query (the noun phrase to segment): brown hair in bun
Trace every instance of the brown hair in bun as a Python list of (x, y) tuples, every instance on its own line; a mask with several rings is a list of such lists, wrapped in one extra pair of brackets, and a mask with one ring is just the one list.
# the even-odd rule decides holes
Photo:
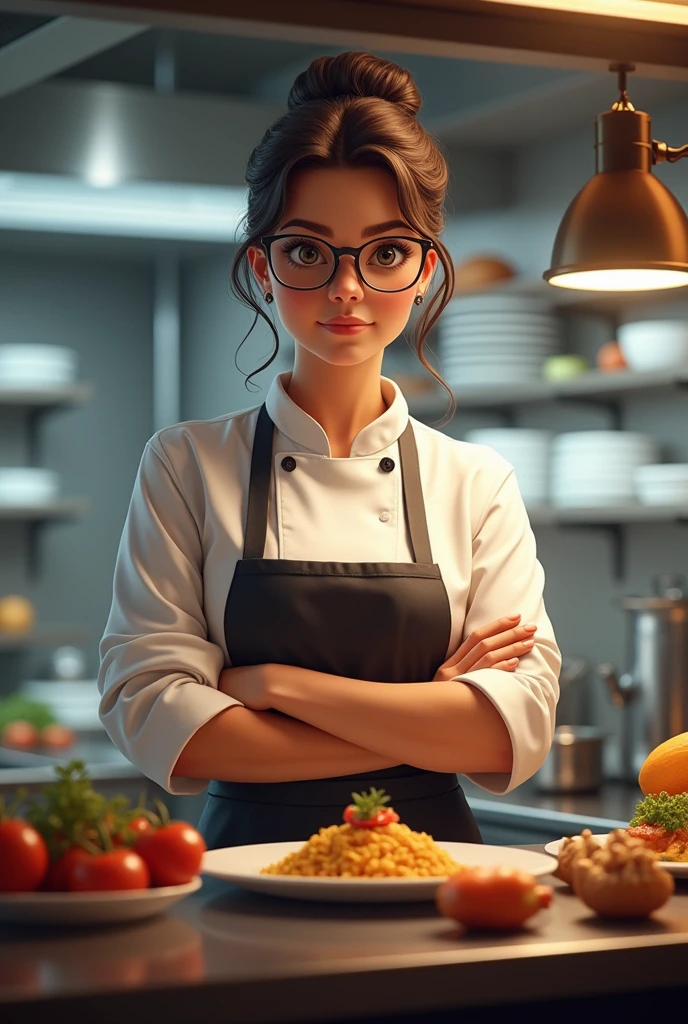
[(414, 345), (421, 362), (449, 393), (451, 406), (444, 423), (452, 417), (457, 406), (450, 388), (424, 357), (425, 338), (454, 293), (453, 258), (438, 237), (444, 227), (444, 204), (448, 181), (448, 166), (438, 143), (415, 117), (423, 102), (410, 72), (395, 63), (364, 51), (350, 51), (333, 56), (318, 57), (295, 79), (287, 100), (288, 112), (271, 125), (249, 157), (246, 170), (247, 212), (242, 220), (247, 235), (234, 256), (229, 283), (234, 295), (257, 314), (244, 342), (261, 315), (275, 336), (275, 348), (268, 360), (248, 376), (247, 380), (271, 364), (279, 349), (279, 338), (274, 326), (253, 295), (254, 279), (247, 256), (249, 247), (259, 245), (259, 237), (273, 233), (285, 208), (288, 175), (295, 168), (381, 166), (395, 174), (399, 205), (406, 220), (423, 236), (432, 239), (445, 272), (440, 287), (436, 288), (418, 320)]

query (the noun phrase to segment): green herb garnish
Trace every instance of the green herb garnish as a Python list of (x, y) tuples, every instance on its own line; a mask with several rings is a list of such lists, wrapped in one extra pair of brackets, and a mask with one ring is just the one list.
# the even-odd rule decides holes
[(57, 780), (42, 788), (42, 801), (31, 801), (24, 816), (43, 837), (48, 847), (51, 859), (55, 859), (73, 844), (98, 838), (100, 826), (107, 820), (110, 834), (120, 833), (125, 830), (132, 818), (141, 812), (141, 807), (131, 809), (129, 798), (125, 795), (117, 795), (107, 798), (93, 789), (84, 760), (73, 759), (65, 766), (53, 765)]
[(653, 825), (662, 825), (669, 833), (688, 826), (688, 792), (674, 795), (669, 795), (665, 790), (656, 795), (650, 794), (637, 804), (634, 816), (630, 822), (630, 827), (644, 824)]
[(357, 820), (367, 820), (373, 817), (375, 813), (383, 808), (385, 804), (389, 802), (391, 797), (385, 794), (385, 789), (378, 790), (371, 786), (370, 792), (361, 794), (356, 793), (352, 793), (352, 800), (357, 809), (355, 816)]

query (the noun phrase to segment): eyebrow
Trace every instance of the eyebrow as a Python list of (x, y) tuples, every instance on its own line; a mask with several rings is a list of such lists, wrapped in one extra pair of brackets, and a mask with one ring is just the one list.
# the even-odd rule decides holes
[[(293, 219), (282, 225), (277, 231), (282, 231), (291, 226), (301, 226), (318, 233), (327, 237), (333, 237), (333, 233), (330, 228), (325, 225), (307, 220), (299, 219)], [(394, 228), (400, 228), (412, 230), (409, 225), (399, 220), (392, 220), (367, 227), (362, 232), (362, 237), (371, 237), (385, 232)]]

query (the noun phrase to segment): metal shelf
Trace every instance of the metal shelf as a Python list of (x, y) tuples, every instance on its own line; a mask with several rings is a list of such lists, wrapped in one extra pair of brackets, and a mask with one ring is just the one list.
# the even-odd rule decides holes
[(529, 521), (534, 528), (541, 526), (554, 526), (568, 528), (586, 529), (606, 533), (611, 541), (614, 575), (616, 581), (623, 581), (625, 566), (625, 552), (623, 527), (632, 524), (672, 523), (681, 525), (688, 524), (688, 505), (680, 506), (651, 506), (638, 503), (619, 506), (603, 506), (591, 508), (560, 508), (540, 506), (528, 508)]
[(683, 506), (646, 505), (638, 504), (576, 508), (548, 506), (533, 506), (527, 509), (531, 525), (553, 525), (557, 526), (578, 525), (641, 524), (645, 523), (668, 522), (688, 523), (688, 504)]
[(88, 631), (74, 627), (57, 625), (42, 625), (22, 634), (14, 634), (6, 632), (0, 632), (0, 651), (15, 651), (60, 645), (76, 645), (88, 641)]
[(84, 515), (90, 510), (91, 504), (90, 499), (80, 498), (65, 498), (53, 502), (37, 505), (0, 505), (0, 519), (23, 521), (30, 520), (34, 522), (44, 520), (78, 518)]
[[(550, 401), (587, 402), (604, 405), (616, 411), (619, 401), (636, 394), (688, 389), (688, 369), (677, 368), (664, 370), (642, 372), (627, 370), (613, 372), (589, 371), (569, 380), (557, 382), (545, 380), (499, 387), (472, 387), (466, 390), (453, 386), (452, 390), (460, 409), (513, 408), (517, 406)], [(442, 416), (448, 400), (446, 392), (438, 386), (436, 394), (408, 399), (409, 411), (417, 419), (427, 419)]]
[(93, 385), (86, 383), (79, 383), (51, 388), (23, 388), (3, 386), (0, 381), (0, 404), (28, 408), (40, 408), (44, 410), (60, 406), (83, 404), (92, 398), (94, 391)]
[(0, 521), (22, 521), (28, 523), (29, 537), (29, 574), (32, 578), (36, 578), (39, 570), (38, 547), (38, 531), (48, 522), (63, 521), (79, 518), (87, 514), (91, 506), (90, 500), (82, 498), (66, 498), (40, 505), (17, 506), (0, 505)]
[(28, 421), (29, 443), (29, 460), (34, 465), (38, 460), (38, 422), (48, 412), (53, 412), (59, 409), (82, 404), (92, 399), (95, 388), (90, 384), (85, 382), (51, 388), (22, 388), (2, 386), (0, 381), (0, 406), (11, 407), (26, 415)]

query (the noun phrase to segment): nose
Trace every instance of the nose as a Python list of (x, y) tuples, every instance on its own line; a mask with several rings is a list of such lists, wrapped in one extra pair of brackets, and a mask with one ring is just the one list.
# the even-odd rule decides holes
[(340, 299), (344, 301), (354, 298), (361, 299), (364, 295), (362, 282), (357, 272), (354, 257), (346, 253), (341, 257), (335, 274), (329, 285), (329, 295), (331, 299)]

